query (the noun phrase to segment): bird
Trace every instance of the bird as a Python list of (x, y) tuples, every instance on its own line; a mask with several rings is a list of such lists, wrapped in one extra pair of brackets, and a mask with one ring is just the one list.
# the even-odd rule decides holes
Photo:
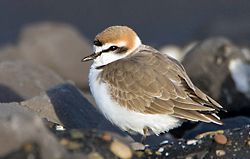
[(93, 60), (89, 73), (89, 82), (90, 90), (96, 102), (97, 108), (109, 121), (124, 131), (131, 133), (138, 133), (145, 137), (153, 134), (158, 135), (167, 132), (172, 129), (179, 127), (184, 121), (192, 121), (196, 122), (200, 121), (208, 123), (223, 124), (217, 113), (224, 109), (219, 103), (204, 93), (192, 83), (183, 66), (176, 60), (148, 45), (144, 45), (135, 31), (127, 26), (118, 26), (109, 27), (97, 34), (93, 42), (93, 47), (94, 53), (82, 59), (82, 62)]

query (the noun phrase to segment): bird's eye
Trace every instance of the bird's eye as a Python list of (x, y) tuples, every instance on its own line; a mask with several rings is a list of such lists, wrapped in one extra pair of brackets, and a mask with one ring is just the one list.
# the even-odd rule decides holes
[(116, 46), (112, 46), (108, 49), (111, 51), (114, 51), (119, 48)]

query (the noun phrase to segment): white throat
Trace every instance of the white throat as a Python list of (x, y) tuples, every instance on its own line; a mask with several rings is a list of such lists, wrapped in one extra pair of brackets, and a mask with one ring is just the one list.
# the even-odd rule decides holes
[[(107, 52), (103, 53), (95, 59), (93, 65), (96, 67), (105, 65), (115, 61), (123, 58), (127, 56), (132, 52), (135, 50), (142, 44), (141, 41), (138, 36), (136, 38), (134, 47), (130, 49), (125, 53), (121, 54), (119, 54), (109, 51), (111, 52)], [(121, 41), (121, 42), (115, 44), (109, 43), (107, 43), (101, 46), (94, 46), (94, 52), (97, 53), (107, 49), (111, 46), (116, 45), (114, 46), (122, 47), (126, 46), (126, 42), (125, 41)]]

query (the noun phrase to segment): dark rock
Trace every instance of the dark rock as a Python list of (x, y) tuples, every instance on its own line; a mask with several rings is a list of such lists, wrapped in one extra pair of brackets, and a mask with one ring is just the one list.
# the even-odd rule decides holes
[(58, 73), (67, 80), (71, 80), (75, 82), (79, 87), (87, 89), (88, 87), (88, 72), (90, 63), (82, 63), (81, 60), (84, 57), (92, 53), (92, 50), (89, 43), (74, 27), (67, 24), (62, 23), (44, 22), (40, 22), (42, 23), (37, 23), (26, 26), (21, 32), (20, 41), (19, 39), (18, 48), (23, 58), (34, 63), (45, 65), (53, 70)]
[(41, 92), (46, 90), (52, 87), (53, 86), (63, 82), (62, 78), (52, 71), (42, 66), (33, 64), (25, 61), (2, 61), (4, 62), (0, 62), (0, 102), (19, 102), (37, 95)]
[(228, 140), (226, 144), (217, 143), (214, 139), (213, 135), (208, 135), (200, 139), (184, 140), (182, 139), (171, 142), (166, 141), (162, 144), (157, 147), (149, 147), (142, 151), (138, 151), (136, 154), (142, 158), (197, 158), (202, 159), (219, 158), (226, 158), (224, 159), (233, 158), (249, 159), (250, 151), (248, 143), (249, 141), (250, 125), (241, 128), (235, 129), (231, 129), (225, 130), (223, 134)]
[(194, 128), (185, 132), (185, 135), (184, 133), (183, 138), (188, 139), (194, 138), (195, 137), (199, 134), (211, 131), (222, 130), (238, 128), (243, 127), (245, 125), (250, 125), (250, 118), (241, 116), (239, 116), (237, 117), (225, 119), (223, 121), (224, 124), (223, 125), (219, 125), (210, 123), (205, 123), (201, 122)]
[[(240, 71), (238, 67), (238, 61), (246, 65), (247, 60), (241, 49), (236, 46), (226, 39), (222, 38), (212, 38), (204, 41), (194, 47), (187, 53), (183, 61), (183, 64), (188, 74), (195, 85), (219, 102), (229, 112), (225, 114), (227, 116), (246, 115), (250, 114), (249, 104), (250, 100), (248, 92), (239, 88), (239, 82), (232, 77), (236, 76), (232, 74), (232, 67)], [(246, 84), (244, 85), (248, 85), (247, 76), (244, 72), (240, 74), (246, 78)], [(236, 64), (237, 66), (232, 66)]]
[(83, 97), (82, 92), (73, 85), (69, 83), (65, 83), (54, 87), (43, 93), (39, 96), (33, 98), (27, 101), (21, 102), (21, 105), (37, 113), (40, 117), (45, 118), (51, 121), (62, 124), (68, 129), (77, 128), (84, 128), (88, 129), (93, 128), (97, 128), (100, 121), (106, 120), (87, 100)]

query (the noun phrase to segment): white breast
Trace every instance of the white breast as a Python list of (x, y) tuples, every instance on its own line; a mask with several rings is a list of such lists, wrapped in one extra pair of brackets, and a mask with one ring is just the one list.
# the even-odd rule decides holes
[(99, 70), (95, 69), (94, 63), (91, 67), (89, 75), (89, 81), (90, 87), (92, 94), (95, 99), (98, 108), (104, 115), (108, 120), (122, 129), (126, 131), (132, 130), (141, 134), (143, 134), (143, 129), (144, 127), (148, 127), (156, 134), (167, 131), (173, 128), (177, 127), (182, 123), (177, 119), (168, 115), (158, 115), (144, 114), (132, 111), (129, 110), (123, 107), (122, 107), (111, 98), (107, 84), (104, 83), (96, 80), (98, 76), (101, 72), (101, 70)]

